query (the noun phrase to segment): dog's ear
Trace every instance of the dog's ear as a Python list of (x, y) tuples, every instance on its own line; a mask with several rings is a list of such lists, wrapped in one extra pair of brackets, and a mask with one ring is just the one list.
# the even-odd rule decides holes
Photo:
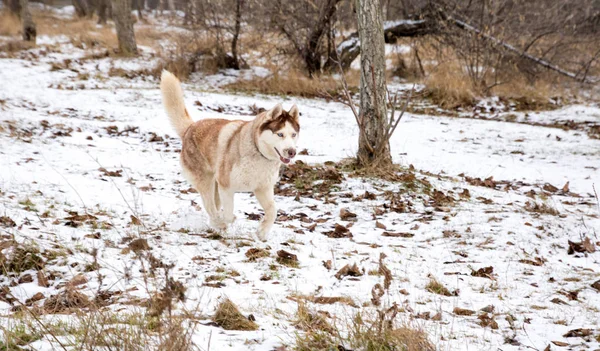
[(280, 104), (278, 104), (266, 113), (266, 120), (270, 120), (275, 119), (281, 115), (283, 111), (282, 105)]
[(292, 118), (296, 120), (296, 122), (299, 118), (299, 112), (298, 108), (295, 103), (290, 109), (288, 113), (292, 116)]

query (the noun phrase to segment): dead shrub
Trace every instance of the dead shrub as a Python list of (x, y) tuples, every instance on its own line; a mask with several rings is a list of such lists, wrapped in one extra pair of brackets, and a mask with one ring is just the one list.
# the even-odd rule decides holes
[(40, 252), (35, 246), (13, 243), (8, 246), (8, 250), (4, 251), (5, 249), (0, 250), (0, 274), (6, 274), (10, 272), (15, 273), (21, 273), (25, 271), (33, 269), (36, 270), (40, 270), (44, 268), (45, 262), (43, 258), (41, 257)]
[(21, 27), (21, 22), (19, 18), (15, 15), (6, 11), (0, 11), (0, 36), (14, 36), (19, 34)]
[(429, 76), (423, 81), (426, 89), (426, 97), (430, 98), (432, 102), (441, 107), (447, 109), (453, 109), (475, 105), (477, 93), (472, 86), (472, 82), (464, 71), (458, 66), (447, 63), (439, 66), (429, 74)]
[(43, 306), (45, 312), (51, 314), (68, 312), (72, 309), (79, 309), (86, 308), (92, 306), (87, 296), (71, 288), (67, 288), (61, 292), (46, 299)]
[(447, 288), (440, 282), (434, 278), (430, 278), (430, 280), (426, 286), (425, 287), (426, 290), (432, 293), (445, 296), (457, 296), (458, 294), (456, 291), (452, 292)]
[[(256, 93), (272, 95), (295, 96), (310, 98), (326, 98), (337, 97), (341, 92), (342, 88), (338, 80), (331, 76), (324, 75), (315, 77), (311, 79), (301, 72), (296, 70), (290, 70), (284, 73), (274, 69), (273, 73), (266, 77), (254, 77), (250, 79), (242, 79), (226, 85), (223, 87), (231, 91), (247, 93)], [(348, 83), (351, 91), (356, 92), (358, 84), (354, 71), (348, 74)]]
[(226, 66), (225, 58), (217, 56), (216, 44), (208, 38), (193, 32), (192, 34), (180, 34), (172, 36), (170, 40), (173, 46), (169, 48), (162, 48), (159, 52), (160, 59), (153, 71), (155, 76), (158, 78), (163, 70), (167, 70), (183, 81), (189, 78), (190, 74), (197, 72), (203, 72), (209, 74), (214, 74), (221, 68)]
[(229, 330), (239, 330), (246, 331), (258, 329), (258, 325), (243, 315), (241, 313), (235, 304), (226, 297), (218, 306), (215, 314), (211, 320), (224, 329)]
[(554, 208), (550, 206), (545, 203), (540, 203), (533, 201), (527, 201), (524, 208), (526, 211), (539, 214), (546, 214), (555, 216), (559, 215), (559, 211)]

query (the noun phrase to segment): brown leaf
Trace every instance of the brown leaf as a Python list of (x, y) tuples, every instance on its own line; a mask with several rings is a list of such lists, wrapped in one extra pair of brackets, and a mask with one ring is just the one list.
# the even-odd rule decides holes
[(475, 311), (467, 309), (459, 308), (460, 307), (456, 307), (453, 309), (453, 313), (457, 315), (468, 316), (475, 314)]
[(378, 221), (376, 221), (375, 224), (376, 228), (385, 230), (387, 229), (385, 225)]
[(349, 230), (345, 227), (341, 225), (336, 223), (333, 231), (324, 232), (323, 234), (331, 238), (352, 238), (353, 236)]
[(487, 267), (484, 267), (477, 270), (475, 271), (474, 269), (471, 273), (471, 276), (480, 277), (491, 279), (493, 280), (493, 267), (491, 266)]
[(395, 237), (410, 238), (414, 237), (414, 234), (410, 233), (402, 232), (397, 233), (389, 232), (385, 231), (387, 232), (382, 233), (382, 236), (387, 237)]
[(355, 263), (351, 266), (348, 264), (346, 265), (338, 271), (335, 275), (335, 277), (339, 280), (340, 280), (345, 276), (351, 276), (355, 277), (362, 276), (363, 274), (358, 267), (356, 263)]
[(544, 190), (551, 193), (554, 193), (558, 191), (558, 188), (550, 184), (551, 183), (546, 183), (545, 185), (544, 183), (543, 190)]
[(595, 289), (599, 292), (600, 292), (600, 280), (597, 281), (591, 284), (591, 287)]
[(4, 227), (8, 227), (8, 228), (17, 226), (16, 225), (16, 224), (10, 217), (4, 216), (0, 216), (0, 226)]
[(133, 225), (139, 225), (137, 226), (141, 225), (141, 221), (135, 216), (134, 215), (130, 215), (131, 223)]
[(49, 287), (49, 285), (48, 281), (43, 272), (38, 270), (37, 273), (37, 277), (38, 285), (41, 287)]
[(297, 255), (291, 253), (284, 250), (279, 250), (277, 253), (278, 259), (277, 257), (277, 262), (284, 265), (296, 267), (299, 263), (299, 261)]
[(565, 347), (570, 345), (569, 343), (558, 341), (550, 341), (555, 345), (561, 347)]
[(562, 190), (563, 193), (568, 193), (569, 191), (569, 181), (567, 181), (563, 187)]
[(327, 270), (331, 270), (332, 268), (332, 261), (330, 260), (326, 260), (328, 261), (322, 261), (323, 265)]
[(589, 253), (593, 253), (596, 251), (595, 244), (586, 236), (583, 241), (582, 244), (583, 247), (585, 251)]
[(544, 263), (546, 261), (539, 257), (535, 257), (535, 260), (525, 259), (518, 260), (520, 261), (518, 262), (537, 266), (542, 266)]
[(267, 257), (270, 255), (268, 251), (264, 249), (256, 248), (249, 248), (245, 254), (249, 261), (254, 261), (259, 258)]
[(591, 335), (593, 330), (589, 329), (578, 328), (578, 329), (571, 330), (562, 336), (566, 338), (571, 337), (586, 337)]
[(339, 215), (341, 219), (342, 220), (346, 221), (355, 220), (357, 216), (356, 214), (351, 212), (345, 208), (342, 208), (340, 211)]

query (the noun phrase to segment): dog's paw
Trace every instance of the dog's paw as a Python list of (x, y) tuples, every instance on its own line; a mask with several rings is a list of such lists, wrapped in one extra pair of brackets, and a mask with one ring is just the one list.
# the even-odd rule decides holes
[(265, 242), (267, 241), (267, 235), (268, 233), (264, 231), (259, 229), (256, 233), (256, 236), (260, 241)]
[(228, 225), (223, 221), (220, 219), (213, 219), (211, 218), (209, 223), (212, 228), (222, 231), (226, 230)]
[(237, 218), (234, 214), (233, 216), (229, 218), (224, 218), (223, 221), (225, 224), (231, 224), (235, 222)]

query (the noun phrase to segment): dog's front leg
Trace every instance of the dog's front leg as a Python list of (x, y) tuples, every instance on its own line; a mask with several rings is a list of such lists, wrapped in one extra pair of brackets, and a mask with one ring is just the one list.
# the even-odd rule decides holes
[(219, 187), (219, 192), (220, 200), (222, 207), (222, 217), (223, 221), (227, 224), (231, 224), (235, 221), (235, 217), (233, 213), (234, 209), (234, 192), (230, 190)]
[(259, 203), (263, 209), (265, 213), (264, 217), (259, 226), (257, 233), (258, 238), (263, 241), (266, 241), (267, 235), (274, 223), (276, 216), (277, 211), (275, 206), (274, 197), (274, 190), (273, 186), (265, 188), (257, 189), (254, 193)]

